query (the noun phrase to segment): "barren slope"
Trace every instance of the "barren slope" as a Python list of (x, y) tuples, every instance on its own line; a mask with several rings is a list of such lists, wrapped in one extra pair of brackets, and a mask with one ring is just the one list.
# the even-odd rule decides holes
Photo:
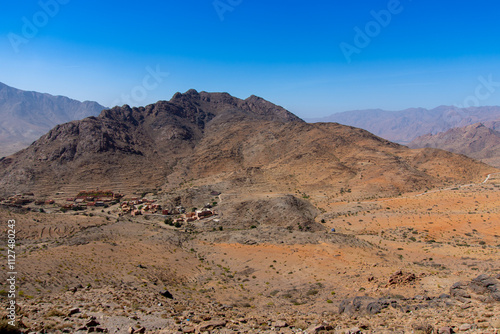
[(142, 108), (117, 107), (102, 112), (100, 116), (72, 122), (58, 126), (28, 148), (12, 156), (1, 160), (0, 183), (4, 195), (30, 191), (39, 194), (50, 194), (57, 191), (74, 192), (80, 189), (107, 188), (128, 193), (155, 189), (172, 190), (191, 179), (200, 184), (216, 185), (222, 190), (250, 188), (258, 192), (271, 190), (287, 193), (327, 190), (333, 193), (350, 193), (355, 197), (397, 193), (415, 189), (426, 189), (452, 182), (470, 182), (481, 179), (494, 169), (470, 159), (437, 150), (412, 150), (377, 137), (363, 130), (332, 123), (307, 124), (282, 108), (254, 96), (241, 100), (222, 93), (201, 93), (191, 90), (184, 94), (177, 93), (169, 102), (162, 101)]
[(425, 135), (417, 138), (408, 145), (411, 148), (421, 148), (428, 147), (441, 149), (456, 153), (463, 154), (472, 158), (480, 160), (493, 166), (500, 167), (500, 132), (494, 130), (485, 126), (481, 122), (464, 127), (454, 128), (442, 133), (434, 135)]

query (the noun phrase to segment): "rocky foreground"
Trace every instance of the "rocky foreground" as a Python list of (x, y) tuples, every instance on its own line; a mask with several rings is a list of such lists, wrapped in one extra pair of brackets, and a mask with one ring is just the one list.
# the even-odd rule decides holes
[[(225, 305), (215, 302), (202, 302), (177, 298), (167, 291), (154, 292), (146, 288), (131, 287), (126, 284), (95, 289), (90, 286), (71, 287), (68, 291), (50, 296), (39, 297), (22, 302), (18, 310), (20, 328), (18, 333), (91, 333), (95, 332), (112, 333), (444, 333), (497, 333), (500, 326), (500, 274), (495, 277), (482, 274), (468, 282), (456, 282), (447, 292), (437, 296), (418, 295), (408, 298), (397, 295), (385, 298), (373, 298), (362, 295), (344, 300), (338, 305), (333, 305), (320, 313), (308, 312), (308, 308), (298, 305), (277, 311), (270, 307), (260, 309), (233, 305)], [(415, 279), (415, 275), (398, 272), (389, 278), (388, 284), (402, 284), (406, 281)], [(2, 328), (10, 328), (5, 323)], [(10, 333), (4, 329), (3, 333)]]

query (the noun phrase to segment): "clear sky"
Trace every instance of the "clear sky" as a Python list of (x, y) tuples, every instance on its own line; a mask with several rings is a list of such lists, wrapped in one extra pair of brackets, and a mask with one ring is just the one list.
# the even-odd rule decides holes
[(500, 3), (494, 0), (460, 1), (400, 0), (346, 1), (193, 0), (169, 1), (24, 0), (3, 2), (0, 14), (0, 82), (17, 88), (67, 96), (80, 100), (94, 100), (106, 106), (117, 104), (145, 105), (160, 100), (168, 100), (177, 91), (184, 92), (191, 88), (208, 91), (225, 91), (242, 99), (254, 94), (283, 106), (301, 117), (318, 117), (341, 111), (374, 108), (395, 110), (413, 107), (433, 108), (442, 105), (500, 105)]

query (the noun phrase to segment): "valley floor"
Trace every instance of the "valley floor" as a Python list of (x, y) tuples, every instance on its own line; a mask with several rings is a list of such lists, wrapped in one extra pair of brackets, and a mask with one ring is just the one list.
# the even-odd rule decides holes
[[(81, 333), (105, 331), (112, 333), (350, 333), (449, 333), (453, 332), (498, 333), (500, 327), (500, 177), (493, 175), (483, 183), (418, 194), (409, 193), (393, 198), (362, 200), (331, 200), (319, 194), (310, 194), (312, 202), (324, 211), (316, 220), (325, 227), (322, 231), (310, 232), (265, 226), (248, 229), (208, 229), (201, 222), (187, 230), (166, 225), (160, 216), (118, 216), (116, 211), (96, 208), (92, 215), (80, 213), (39, 213), (1, 208), (2, 225), (9, 220), (16, 220), (17, 320), (25, 332), (52, 333)], [(2, 252), (0, 289), (3, 316), (9, 301), (7, 280), (7, 236), (4, 232), (1, 239)]]

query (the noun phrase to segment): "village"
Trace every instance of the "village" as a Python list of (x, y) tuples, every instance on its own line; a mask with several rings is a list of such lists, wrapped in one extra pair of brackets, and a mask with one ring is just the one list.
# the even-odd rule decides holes
[(148, 199), (143, 196), (126, 198), (123, 194), (114, 192), (109, 190), (96, 190), (94, 191), (81, 191), (74, 197), (70, 197), (59, 199), (35, 199), (34, 193), (28, 193), (20, 194), (7, 198), (0, 198), (0, 204), (5, 206), (23, 208), (45, 212), (46, 207), (57, 208), (59, 212), (78, 211), (83, 211), (100, 207), (104, 209), (116, 205), (118, 206), (117, 215), (120, 217), (129, 215), (134, 217), (139, 216), (155, 215), (160, 216), (173, 216), (168, 219), (173, 224), (188, 223), (208, 218), (217, 214), (213, 207), (216, 202), (205, 204), (202, 209), (193, 208), (188, 211), (182, 206), (167, 208), (158, 203), (158, 199)]

